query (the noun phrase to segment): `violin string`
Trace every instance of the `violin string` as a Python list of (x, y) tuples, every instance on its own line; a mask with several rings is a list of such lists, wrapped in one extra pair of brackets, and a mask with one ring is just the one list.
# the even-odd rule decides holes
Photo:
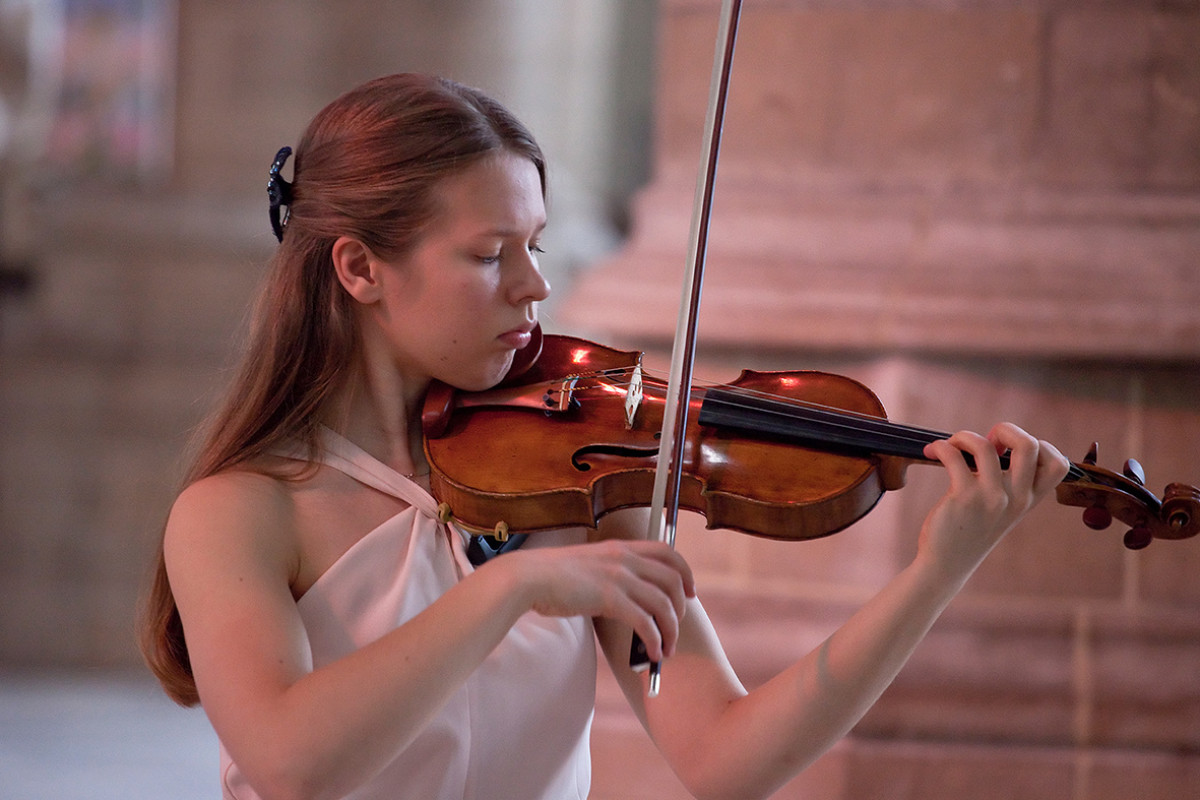
[(726, 405), (759, 415), (785, 420), (796, 419), (818, 423), (830, 429), (906, 443), (923, 445), (935, 440), (949, 438), (946, 434), (896, 423), (883, 418), (772, 394), (753, 390), (725, 389), (722, 393), (770, 402), (771, 407), (754, 404), (721, 401)]
[[(833, 430), (845, 431), (855, 435), (883, 437), (889, 441), (922, 446), (936, 440), (949, 438), (948, 434), (926, 429), (892, 422), (887, 419), (826, 405), (775, 394), (761, 390), (710, 383), (703, 385), (696, 383), (693, 388), (720, 388), (730, 395), (778, 404), (779, 408), (771, 409), (745, 403), (726, 402), (725, 405), (763, 415), (789, 420), (807, 415), (807, 420), (817, 422)], [(596, 379), (599, 385), (586, 384), (575, 389), (573, 394), (586, 396), (592, 393), (609, 393), (613, 388), (626, 389), (632, 384), (629, 380), (619, 381), (611, 379), (633, 375), (634, 367), (580, 373), (582, 379)], [(643, 393), (665, 396), (665, 389), (651, 384), (643, 386)], [(654, 372), (642, 369), (653, 376)]]
[[(817, 420), (828, 427), (854, 433), (881, 436), (900, 443), (922, 446), (936, 440), (949, 438), (948, 434), (929, 429), (892, 422), (886, 419), (809, 401), (800, 400), (760, 390), (732, 386), (703, 381), (694, 381), (693, 389), (723, 388), (728, 394), (779, 404), (787, 407), (789, 411), (766, 409), (744, 403), (725, 403), (733, 407), (788, 419), (794, 418), (790, 410), (823, 415)], [(575, 387), (573, 395), (610, 394), (613, 389), (626, 390), (633, 385), (634, 367), (625, 367), (582, 373), (572, 377), (596, 381)], [(1106, 484), (1111, 482), (1089, 472), (1072, 461), (1065, 481), (1089, 480)], [(665, 396), (665, 387), (643, 384), (643, 392)], [(642, 367), (642, 373), (661, 378), (662, 373)]]

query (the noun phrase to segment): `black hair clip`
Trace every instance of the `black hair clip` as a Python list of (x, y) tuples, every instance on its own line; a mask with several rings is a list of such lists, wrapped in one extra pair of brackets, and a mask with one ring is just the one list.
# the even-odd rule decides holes
[[(269, 213), (272, 228), (278, 240), (282, 242), (283, 231), (290, 213), (290, 208), (293, 198), (292, 185), (279, 174), (288, 158), (292, 153), (292, 149), (285, 146), (278, 151), (269, 172), (268, 195), (270, 204)], [(289, 212), (281, 217), (280, 206), (289, 206)]]

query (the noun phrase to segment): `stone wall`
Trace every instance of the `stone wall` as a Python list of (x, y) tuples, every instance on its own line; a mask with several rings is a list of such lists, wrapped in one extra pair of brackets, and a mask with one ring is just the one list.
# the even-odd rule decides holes
[[(132, 614), (182, 466), (188, 437), (225, 381), (254, 291), (274, 244), (266, 214), (266, 171), (278, 147), (296, 142), (313, 113), (339, 93), (376, 75), (408, 70), (441, 74), (481, 87), (503, 100), (535, 129), (551, 160), (556, 231), (548, 233), (546, 265), (554, 282), (614, 243), (623, 199), (645, 170), (648, 83), (643, 72), (651, 57), (653, 19), (650, 7), (618, 8), (603, 0), (543, 0), (309, 4), (218, 2), (179, 1), (173, 169), (164, 181), (135, 185), (45, 175), (36, 141), (17, 159), (0, 150), (0, 321), (0, 589), (9, 601), (0, 605), (0, 667), (141, 667), (132, 636)], [(29, 21), (18, 13), (0, 41), (0, 92), (25, 84), (16, 24)]]
[[(1078, 460), (1099, 440), (1100, 463), (1118, 471), (1129, 456), (1140, 460), (1156, 493), (1168, 482), (1200, 483), (1200, 8), (1190, 3), (774, 1), (744, 5), (720, 164), (701, 316), (697, 374), (708, 381), (732, 380), (740, 368), (819, 369), (850, 375), (876, 390), (894, 420), (939, 430), (984, 429), (1002, 418), (1022, 424)], [(1200, 639), (1197, 541), (1159, 542), (1136, 554), (1121, 547), (1121, 530), (1090, 531), (1076, 510), (1052, 504), (1039, 508), (984, 564), (877, 706), (842, 744), (778, 796), (848, 798), (1179, 798), (1200, 792)], [(848, 531), (813, 543), (778, 543), (688, 526), (678, 544), (701, 575), (702, 594), (744, 679), (756, 684), (819, 642), (912, 557), (919, 522), (945, 485), (936, 468), (912, 467), (908, 488), (885, 496), (874, 511)], [(570, 329), (616, 345), (644, 348), (650, 363), (664, 369), (675, 324), (719, 5), (715, 0), (669, 0), (662, 5), (654, 179), (638, 199), (628, 247), (577, 282), (559, 316)], [(614, 702), (601, 705), (601, 726), (629, 743), (598, 750), (598, 774), (622, 784), (601, 796), (685, 797), (649, 754), (614, 766), (642, 741)], [(656, 786), (636, 796), (627, 785)]]

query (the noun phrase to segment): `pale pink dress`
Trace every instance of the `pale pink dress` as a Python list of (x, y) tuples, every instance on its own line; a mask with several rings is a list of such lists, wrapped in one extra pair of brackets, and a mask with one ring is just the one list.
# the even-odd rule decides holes
[[(523, 616), (467, 683), (454, 694), (434, 720), (376, 778), (346, 797), (356, 800), (390, 800), (586, 798), (590, 783), (589, 732), (594, 705), (596, 654), (593, 628), (588, 618), (547, 618), (531, 612)], [(466, 557), (464, 534), (437, 522), (435, 501), (425, 490), (331, 431), (325, 431), (323, 462), (372, 487), (407, 502), (410, 506), (366, 535), (321, 576), (297, 603), (310, 642), (314, 670), (380, 637), (417, 614), (474, 569)], [(252, 800), (258, 797), (221, 746), (222, 795), (228, 800)], [(582, 529), (532, 535), (522, 547), (545, 547), (584, 540)]]

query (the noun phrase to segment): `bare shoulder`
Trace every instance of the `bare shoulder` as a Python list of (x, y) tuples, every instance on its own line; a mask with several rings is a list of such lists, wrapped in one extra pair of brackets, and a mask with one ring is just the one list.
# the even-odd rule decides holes
[(217, 558), (228, 563), (253, 562), (260, 568), (294, 570), (296, 557), (293, 493), (285, 480), (250, 470), (229, 470), (196, 481), (181, 492), (171, 509), (164, 535), (164, 548), (169, 567)]
[(290, 504), (290, 492), (282, 480), (260, 472), (250, 470), (234, 469), (211, 475), (193, 483), (182, 491), (172, 508), (171, 517), (201, 515), (206, 518), (215, 513), (221, 513), (222, 509), (233, 511), (239, 516), (250, 513), (256, 516), (276, 514), (287, 511)]
[(295, 521), (295, 482), (250, 470), (230, 470), (196, 481), (181, 492), (170, 513), (163, 542), (167, 572), (186, 635), (188, 655), (200, 697), (215, 724), (227, 725), (264, 687), (286, 687), (311, 668), (305, 630), (298, 611), (293, 587), (300, 559)]

